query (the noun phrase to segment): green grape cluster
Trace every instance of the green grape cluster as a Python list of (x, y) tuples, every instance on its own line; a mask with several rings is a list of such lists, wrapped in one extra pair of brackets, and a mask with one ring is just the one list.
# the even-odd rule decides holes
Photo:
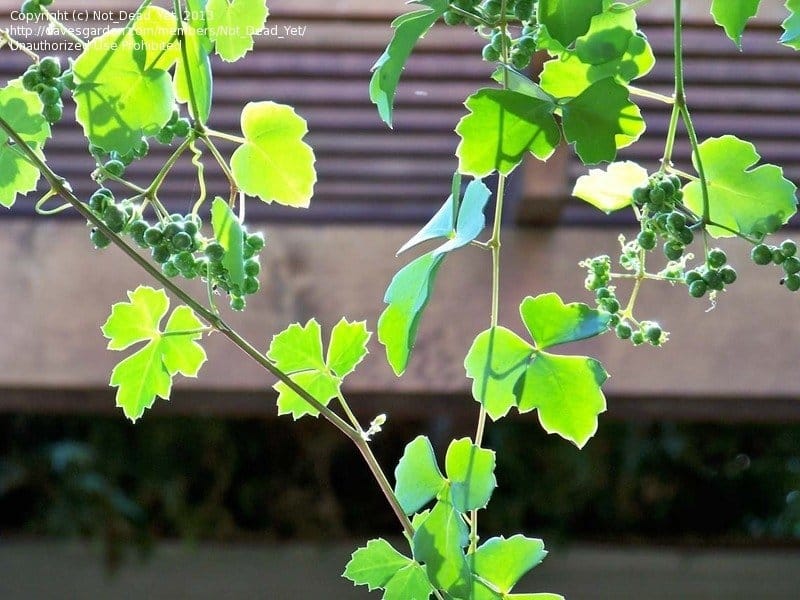
[(786, 239), (778, 246), (773, 246), (762, 243), (755, 245), (751, 252), (751, 258), (756, 265), (768, 265), (773, 263), (781, 266), (785, 275), (779, 282), (789, 290), (793, 292), (800, 290), (800, 258), (796, 257), (797, 251), (797, 246), (794, 241)]
[(656, 248), (659, 238), (664, 239), (663, 252), (669, 261), (678, 261), (682, 257), (686, 247), (694, 241), (694, 235), (689, 220), (681, 209), (682, 192), (680, 178), (659, 172), (650, 177), (647, 185), (633, 190), (633, 203), (640, 208), (642, 228), (637, 238), (638, 246), (647, 251)]
[(734, 283), (738, 276), (736, 270), (731, 266), (727, 264), (727, 255), (723, 250), (716, 248), (709, 251), (704, 264), (692, 270), (686, 272), (684, 280), (692, 297), (701, 298), (708, 292), (723, 291), (726, 286)]
[(54, 0), (26, 0), (21, 7), (21, 12), (28, 16), (35, 16), (41, 14), (43, 8), (51, 5)]
[(611, 278), (611, 258), (607, 255), (603, 255), (587, 259), (581, 262), (580, 266), (587, 268), (587, 276), (585, 280), (585, 286), (587, 290), (594, 291), (607, 286)]
[(668, 334), (662, 330), (659, 324), (651, 321), (642, 321), (638, 325), (630, 323), (626, 321), (621, 321), (615, 325), (615, 333), (620, 340), (630, 340), (634, 346), (639, 346), (646, 342), (655, 347), (662, 346), (667, 340)]
[[(227, 250), (216, 240), (205, 238), (202, 233), (202, 220), (197, 216), (176, 214), (152, 224), (141, 215), (141, 207), (128, 200), (116, 201), (112, 192), (106, 188), (99, 188), (89, 199), (88, 206), (112, 232), (119, 234), (127, 234), (139, 248), (150, 250), (152, 259), (161, 266), (163, 273), (170, 278), (180, 276), (188, 280), (200, 277), (208, 282), (215, 290), (220, 289), (229, 294), (231, 308), (240, 311), (245, 309), (245, 296), (254, 294), (260, 290), (259, 276), (261, 269), (258, 255), (265, 246), (265, 237), (260, 233), (249, 234), (243, 229), (244, 282), (241, 286), (232, 282), (229, 271), (224, 265)], [(109, 246), (111, 242), (104, 233), (94, 227), (89, 235), (94, 246), (99, 249)]]
[(170, 119), (164, 127), (156, 134), (156, 138), (161, 144), (168, 145), (176, 138), (186, 138), (189, 134), (191, 130), (191, 123), (186, 117), (180, 117), (179, 111), (175, 110)]
[(70, 70), (62, 74), (61, 64), (57, 57), (45, 57), (37, 63), (30, 66), (22, 76), (22, 84), (26, 90), (37, 93), (43, 105), (42, 115), (51, 124), (59, 121), (63, 115), (63, 104), (61, 95), (66, 86), (72, 85), (72, 75)]
[(116, 177), (122, 177), (127, 167), (135, 160), (145, 157), (149, 152), (150, 148), (148, 140), (143, 137), (130, 152), (123, 154), (113, 151), (109, 153), (97, 146), (91, 145), (89, 151), (106, 174)]
[[(508, 63), (520, 71), (528, 67), (537, 48), (537, 32), (534, 0), (507, 0), (505, 4), (506, 14), (501, 16), (502, 4), (500, 0), (456, 0), (449, 5), (462, 11), (449, 10), (444, 13), (444, 20), (449, 25), (457, 25), (465, 23), (476, 28), (483, 23), (476, 18), (470, 18), (462, 13), (470, 13), (484, 21), (495, 25), (488, 41), (482, 52), (483, 59), (489, 62), (499, 62), (503, 60), (503, 47), (508, 51)], [(522, 27), (519, 37), (513, 38), (508, 33), (508, 28), (501, 25), (504, 20), (507, 25), (517, 23)]]

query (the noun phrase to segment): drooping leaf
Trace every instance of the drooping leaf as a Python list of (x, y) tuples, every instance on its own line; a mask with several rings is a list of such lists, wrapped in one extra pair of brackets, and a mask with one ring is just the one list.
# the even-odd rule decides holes
[(544, 544), (540, 539), (528, 538), (522, 535), (516, 535), (510, 538), (496, 537), (488, 540), (478, 548), (471, 558), (473, 572), (491, 583), (504, 593), (508, 593), (516, 585), (520, 578), (543, 561), (547, 554)]
[(340, 378), (344, 378), (352, 372), (368, 353), (367, 345), (372, 335), (367, 329), (365, 321), (355, 322), (349, 322), (343, 317), (333, 328), (327, 354), (326, 364), (329, 369)]
[(555, 105), (517, 92), (499, 89), (483, 88), (468, 98), (465, 104), (471, 113), (461, 119), (455, 130), (461, 139), (456, 153), (459, 158), (459, 171), (479, 178), (484, 177), (495, 171), (507, 175), (520, 164), (525, 154), (529, 152), (544, 161), (552, 154), (560, 140), (560, 132), (553, 116)]
[(715, 23), (723, 28), (726, 34), (737, 46), (741, 51), (742, 41), (742, 37), (747, 21), (751, 18), (756, 16), (761, 0), (738, 0), (734, 2), (727, 0), (712, 0), (711, 13), (714, 18)]
[[(23, 140), (43, 158), (42, 149), (50, 134), (50, 126), (42, 115), (42, 104), (37, 94), (24, 89), (20, 80), (13, 80), (0, 90), (0, 115)], [(15, 203), (18, 193), (23, 195), (35, 190), (41, 173), (22, 153), (4, 131), (0, 129), (0, 205), (10, 208)]]
[(398, 571), (386, 585), (383, 600), (428, 600), (433, 591), (426, 572), (422, 566), (416, 563), (412, 563)]
[(211, 212), (213, 229), (216, 241), (226, 250), (221, 263), (228, 271), (232, 283), (241, 287), (245, 281), (243, 232), (241, 223), (226, 201), (217, 196), (213, 202)]
[(632, 201), (632, 193), (635, 188), (646, 185), (648, 178), (648, 171), (636, 163), (629, 161), (610, 163), (606, 169), (591, 169), (588, 175), (584, 175), (578, 178), (572, 192), (573, 195), (591, 204), (606, 213), (610, 213), (630, 205)]
[(378, 339), (386, 348), (387, 358), (395, 373), (399, 376), (405, 371), (416, 341), (417, 332), (422, 314), (429, 301), (436, 276), (443, 260), (443, 255), (435, 255), (431, 252), (419, 257), (404, 267), (393, 277), (383, 301), (388, 305), (381, 315), (378, 322)]
[(474, 445), (468, 437), (451, 442), (446, 455), (445, 465), (447, 476), (450, 483), (450, 497), (453, 505), (459, 512), (466, 512), (486, 507), (497, 484), (494, 473), (495, 467), (495, 452)]
[[(339, 392), (339, 382), (332, 376), (323, 372), (310, 370), (296, 373), (290, 375), (291, 380), (304, 390), (325, 407)], [(306, 415), (314, 417), (319, 416), (319, 411), (293, 390), (284, 382), (280, 381), (273, 386), (278, 393), (277, 405), (279, 415), (291, 415), (295, 421)]]
[(566, 48), (588, 30), (593, 16), (601, 13), (603, 9), (603, 0), (539, 0), (537, 14), (539, 22), (547, 28), (548, 34), (559, 42)]
[(154, 402), (156, 398), (169, 399), (173, 377), (178, 374), (195, 378), (206, 359), (206, 353), (197, 342), (202, 336), (202, 324), (189, 307), (181, 306), (175, 309), (162, 332), (159, 325), (169, 310), (169, 301), (164, 291), (142, 286), (128, 293), (129, 302), (115, 304), (110, 316), (102, 328), (103, 333), (109, 340), (108, 348), (114, 350), (124, 350), (136, 344), (147, 342), (142, 348), (119, 363), (112, 372), (110, 385), (117, 388), (117, 406), (121, 407), (128, 418), (135, 422)]
[[(76, 118), (90, 142), (108, 152), (115, 151), (123, 155), (128, 154), (143, 137), (156, 135), (171, 117), (174, 106), (174, 99), (171, 80), (166, 70), (173, 54), (165, 47), (170, 38), (157, 28), (149, 25), (138, 30), (134, 28), (126, 31), (117, 27), (93, 39), (84, 49), (73, 65), (76, 88), (73, 94), (76, 104)], [(139, 15), (138, 20), (147, 19), (148, 24), (173, 20), (166, 11), (157, 7), (148, 7)], [(144, 62), (134, 58), (137, 42), (147, 48)], [(146, 60), (163, 48), (165, 58), (151, 65)]]
[(538, 296), (525, 298), (520, 307), (521, 318), (535, 342), (538, 349), (543, 350), (556, 345), (591, 338), (605, 332), (608, 327), (610, 315), (591, 308), (584, 303), (573, 303), (565, 304), (556, 293), (547, 293)]
[(606, 402), (601, 387), (608, 377), (606, 372), (597, 360), (581, 356), (560, 356), (539, 351), (527, 370), (519, 389), (519, 411), (526, 412), (537, 409), (540, 422), (545, 431), (558, 434), (582, 448), (596, 432), (598, 424), (598, 415), (606, 410)]
[(780, 39), (781, 43), (796, 50), (800, 50), (800, 0), (786, 0), (785, 6), (789, 11), (789, 16), (783, 21), (782, 25), (783, 33)]
[(289, 106), (267, 101), (248, 103), (241, 114), (241, 129), (247, 141), (234, 152), (231, 162), (234, 179), (241, 190), (250, 195), (257, 196), (267, 203), (276, 202), (283, 205), (295, 207), (308, 207), (317, 181), (314, 151), (303, 140), (308, 131), (307, 123)]
[[(710, 219), (715, 222), (745, 234), (760, 237), (776, 230), (796, 213), (796, 186), (783, 176), (783, 171), (780, 167), (768, 164), (756, 166), (761, 158), (754, 145), (730, 135), (717, 138), (711, 138), (700, 144), (699, 151), (708, 181)], [(703, 214), (702, 188), (699, 182), (691, 182), (684, 188), (684, 203), (698, 214)], [(709, 227), (709, 232), (716, 237), (730, 237), (735, 234), (720, 228)]]
[[(175, 71), (174, 87), (177, 100), (188, 105), (191, 114), (199, 121), (204, 124), (208, 121), (211, 109), (213, 96), (213, 75), (210, 62), (210, 46), (204, 32), (189, 24), (184, 24), (183, 44), (187, 59), (183, 60), (183, 50), (180, 54)], [(194, 113), (192, 97), (197, 106), (198, 115)]]
[(267, 354), (268, 358), (274, 362), (277, 368), (287, 373), (291, 373), (304, 370), (325, 370), (325, 361), (323, 357), (323, 348), (320, 324), (314, 319), (310, 319), (304, 327), (298, 323), (292, 324), (283, 331), (273, 337)]
[(429, 439), (424, 436), (419, 436), (407, 445), (401, 458), (395, 470), (395, 492), (402, 509), (409, 515), (415, 513), (439, 494), (446, 482), (437, 464), (433, 448)]
[(626, 84), (648, 73), (656, 63), (652, 49), (644, 36), (637, 29), (635, 11), (626, 11), (621, 13), (605, 12), (593, 18), (589, 31), (576, 41), (575, 49), (562, 52), (556, 58), (545, 62), (541, 76), (541, 84), (544, 92), (560, 98), (573, 97), (578, 96), (593, 83), (610, 77), (622, 84)]
[(468, 529), (460, 514), (449, 502), (439, 501), (416, 531), (413, 538), (413, 552), (416, 560), (424, 564), (430, 581), (437, 587), (456, 597), (468, 597), (471, 580), (471, 576), (464, 549), (468, 543)]
[(346, 566), (343, 576), (351, 581), (356, 585), (366, 585), (370, 591), (386, 587), (390, 580), (402, 569), (414, 564), (412, 560), (406, 557), (393, 548), (385, 539), (371, 539), (365, 547), (360, 548), (354, 552), (351, 559)]
[(618, 149), (633, 143), (645, 131), (645, 123), (637, 106), (629, 101), (627, 88), (607, 77), (594, 83), (575, 98), (566, 103), (563, 108), (563, 129), (567, 141), (575, 144), (576, 151), (583, 163), (588, 165), (606, 161), (613, 161)]
[(448, 6), (447, 0), (421, 0), (417, 3), (427, 6), (427, 8), (400, 16), (391, 24), (395, 31), (392, 39), (384, 52), (373, 67), (373, 73), (370, 85), (370, 99), (376, 106), (383, 121), (392, 128), (393, 121), (393, 106), (397, 88), (404, 67), (416, 44), (445, 12)]
[(265, 0), (209, 0), (206, 9), (206, 14), (209, 30), (209, 37), (215, 44), (216, 53), (225, 61), (232, 62), (240, 59), (254, 47), (254, 35), (262, 29), (268, 15), (268, 11)]
[(481, 332), (474, 341), (465, 359), (466, 375), (473, 380), (472, 389), (473, 397), (482, 404), (491, 418), (497, 420), (506, 415), (513, 406), (517, 405), (516, 384), (523, 375), (533, 350), (532, 346), (511, 331), (503, 327), (498, 327)]

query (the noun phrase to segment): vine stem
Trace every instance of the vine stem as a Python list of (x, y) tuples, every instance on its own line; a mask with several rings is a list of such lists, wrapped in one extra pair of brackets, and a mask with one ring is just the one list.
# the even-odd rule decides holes
[(111, 240), (125, 254), (160, 284), (193, 310), (214, 329), (221, 333), (250, 358), (283, 383), (307, 403), (314, 408), (356, 446), (390, 506), (401, 524), (406, 535), (411, 539), (414, 533), (413, 526), (401, 506), (383, 470), (363, 435), (331, 409), (321, 403), (280, 369), (261, 352), (232, 328), (220, 317), (194, 298), (162, 273), (113, 231), (78, 199), (67, 185), (66, 180), (55, 173), (20, 136), (6, 120), (0, 116), (0, 127), (43, 175), (54, 192), (68, 202), (77, 212)]
[(3, 39), (8, 46), (13, 50), (20, 51), (35, 63), (39, 63), (40, 59), (39, 55), (35, 53), (22, 43), (17, 40), (9, 34), (8, 30), (2, 29), (0, 32), (0, 39)]
[(672, 105), (675, 102), (674, 97), (664, 95), (659, 93), (629, 85), (628, 84), (628, 89), (631, 94), (646, 98), (652, 99), (663, 103)]
[(39, 9), (49, 22), (60, 32), (66, 37), (83, 48), (88, 44), (62, 23), (49, 11), (43, 6)]

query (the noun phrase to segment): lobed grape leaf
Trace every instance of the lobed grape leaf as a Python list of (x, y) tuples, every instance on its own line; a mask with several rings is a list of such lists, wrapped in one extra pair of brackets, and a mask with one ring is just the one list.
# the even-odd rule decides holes
[(233, 62), (238, 60), (247, 54), (254, 46), (254, 35), (263, 28), (268, 15), (268, 9), (264, 0), (209, 0), (206, 9), (206, 15), (209, 31), (209, 39), (215, 43), (216, 52), (224, 61)]
[[(710, 220), (749, 236), (761, 237), (776, 230), (797, 212), (796, 186), (783, 176), (783, 171), (780, 167), (770, 164), (755, 166), (761, 159), (754, 145), (730, 135), (717, 138), (711, 138), (700, 144), (698, 150), (702, 160), (708, 184)], [(684, 188), (684, 203), (698, 214), (703, 214), (703, 199), (700, 181), (693, 181)], [(715, 237), (730, 237), (736, 234), (718, 227), (708, 227), (709, 232)]]
[[(463, 200), (459, 204), (458, 197), (451, 194), (440, 209), (426, 225), (397, 252), (399, 254), (425, 241), (441, 237), (448, 238), (446, 242), (434, 250), (433, 254), (438, 256), (465, 246), (477, 238), (485, 226), (485, 217), (484, 210), (491, 196), (491, 190), (480, 180), (473, 180), (467, 186), (464, 192)], [(458, 214), (454, 220), (454, 213)]]
[(638, 30), (634, 11), (626, 11), (622, 13), (606, 12), (593, 17), (589, 31), (577, 39), (575, 49), (562, 52), (555, 58), (545, 63), (540, 77), (542, 89), (547, 93), (560, 98), (577, 97), (593, 83), (611, 77), (623, 85), (647, 74), (656, 64), (652, 49), (646, 39)]
[(525, 298), (520, 306), (520, 314), (525, 325), (535, 342), (538, 349), (542, 350), (557, 345), (590, 338), (600, 335), (608, 329), (610, 314), (593, 309), (582, 303), (564, 303), (556, 293), (547, 293), (538, 296)]
[(464, 551), (469, 539), (467, 527), (460, 513), (448, 501), (439, 501), (416, 530), (412, 542), (414, 558), (419, 562), (424, 564), (430, 581), (436, 588), (445, 590), (451, 595), (457, 597), (468, 597), (471, 584), (471, 574)]
[(450, 499), (455, 509), (461, 512), (480, 509), (486, 507), (497, 484), (494, 473), (495, 467), (495, 455), (493, 451), (476, 446), (468, 437), (451, 442), (446, 455), (445, 463), (446, 471), (450, 485)]
[[(0, 89), (0, 115), (22, 139), (36, 152), (39, 157), (44, 158), (42, 151), (45, 142), (50, 136), (51, 132), (49, 124), (42, 115), (43, 106), (37, 94), (24, 89), (20, 79), (9, 82), (6, 86)], [(35, 190), (40, 177), (40, 172), (21, 152), (14, 141), (10, 139), (4, 130), (0, 130), (0, 205), (10, 208), (14, 205), (18, 194), (23, 195)]]
[(197, 342), (202, 336), (202, 324), (190, 307), (180, 306), (174, 310), (162, 332), (159, 325), (169, 310), (169, 300), (163, 290), (141, 286), (132, 292), (128, 292), (129, 302), (115, 304), (108, 319), (102, 328), (103, 335), (109, 339), (108, 349), (120, 351), (139, 343), (147, 342), (142, 348), (119, 363), (112, 372), (110, 385), (117, 388), (117, 406), (121, 407), (128, 418), (135, 422), (152, 405), (157, 397), (168, 401), (174, 376), (180, 374), (189, 377), (196, 377), (206, 358), (204, 350)]
[(459, 171), (481, 178), (495, 171), (507, 175), (519, 165), (526, 153), (530, 152), (541, 160), (546, 160), (554, 151), (560, 140), (560, 133), (553, 115), (556, 105), (524, 94), (508, 90), (483, 88), (468, 98), (465, 104), (471, 113), (461, 119), (456, 128), (456, 132), (461, 138), (456, 154), (459, 159)]
[(401, 507), (409, 515), (415, 513), (439, 494), (447, 482), (441, 473), (437, 464), (433, 448), (429, 439), (424, 436), (419, 436), (407, 445), (401, 458), (395, 470), (395, 492)]
[(397, 88), (403, 69), (416, 44), (430, 29), (448, 8), (448, 0), (419, 0), (415, 2), (428, 8), (400, 16), (392, 22), (394, 35), (381, 57), (377, 60), (372, 69), (373, 73), (370, 83), (370, 99), (376, 106), (382, 119), (391, 128), (393, 124), (393, 106)]
[(629, 101), (627, 88), (610, 78), (606, 78), (592, 84), (577, 97), (563, 104), (563, 129), (567, 141), (574, 144), (576, 152), (584, 164), (594, 164), (606, 161), (613, 161), (619, 148), (629, 145), (638, 139), (645, 130), (645, 123), (637, 106)]
[(428, 600), (433, 592), (433, 589), (428, 579), (425, 569), (417, 563), (412, 563), (399, 570), (386, 585), (383, 600)]
[(430, 252), (417, 258), (395, 274), (385, 294), (384, 301), (388, 305), (381, 315), (378, 322), (378, 339), (385, 346), (388, 361), (397, 375), (401, 375), (407, 367), (415, 343), (421, 316), (429, 301), (436, 276), (443, 261), (444, 255)]
[(512, 589), (523, 575), (542, 562), (547, 554), (544, 548), (544, 543), (539, 539), (528, 538), (522, 535), (516, 535), (510, 538), (496, 537), (488, 540), (478, 548), (471, 558), (473, 572), (477, 575), (488, 581), (505, 594)]
[(547, 28), (547, 33), (566, 48), (589, 29), (592, 17), (602, 12), (603, 8), (603, 0), (539, 0), (537, 16), (540, 24)]
[(648, 171), (632, 161), (610, 163), (606, 170), (598, 169), (591, 169), (588, 175), (584, 175), (578, 178), (572, 192), (573, 195), (589, 203), (608, 214), (632, 204), (632, 193), (635, 188), (646, 185), (648, 181)]
[(243, 231), (240, 221), (226, 201), (217, 196), (212, 204), (211, 214), (214, 233), (217, 242), (226, 250), (221, 263), (228, 271), (231, 282), (235, 285), (242, 286), (245, 280)]
[(537, 409), (540, 422), (547, 432), (556, 433), (582, 448), (596, 431), (598, 415), (605, 410), (605, 400), (601, 388), (608, 376), (599, 362), (585, 356), (559, 356), (544, 352), (543, 348), (600, 334), (607, 329), (608, 317), (584, 305), (563, 303), (555, 294), (547, 294), (534, 298), (526, 298), (520, 308), (521, 318), (533, 337), (543, 345), (533, 346), (511, 331), (502, 327), (487, 330), (477, 336), (464, 361), (467, 376), (473, 380), (472, 392), (475, 399), (485, 407), (490, 417), (495, 420), (505, 415), (513, 405), (522, 413)]
[(360, 548), (353, 553), (351, 559), (347, 564), (343, 576), (358, 585), (366, 585), (369, 591), (386, 587), (390, 580), (403, 568), (414, 564), (414, 562), (394, 549), (386, 540), (379, 538), (368, 541), (366, 547)]
[[(209, 119), (213, 97), (213, 76), (210, 61), (211, 46), (208, 38), (204, 31), (190, 24), (184, 24), (183, 33), (183, 49), (175, 70), (174, 85), (175, 95), (178, 101), (187, 104), (190, 112), (200, 123), (205, 124)], [(199, 114), (195, 115), (192, 98), (197, 106), (197, 110)], [(186, 52), (186, 61), (181, 55)]]
[[(140, 13), (136, 21), (147, 25), (127, 30), (115, 28), (93, 39), (84, 49), (73, 65), (76, 88), (73, 94), (76, 104), (76, 118), (90, 142), (108, 152), (113, 151), (127, 155), (143, 137), (156, 135), (169, 120), (175, 107), (171, 80), (166, 70), (175, 56), (169, 50), (167, 33), (154, 25), (174, 20), (166, 10), (150, 6)], [(148, 49), (144, 55), (135, 51), (137, 44)], [(155, 60), (161, 50), (165, 51), (161, 59)], [(153, 64), (148, 64), (146, 60), (154, 60)]]
[(317, 178), (314, 166), (315, 158), (313, 150), (303, 139), (308, 132), (307, 123), (289, 106), (266, 101), (248, 103), (241, 114), (241, 129), (247, 141), (234, 152), (231, 162), (234, 179), (241, 190), (250, 195), (257, 196), (267, 203), (276, 202), (283, 205), (295, 207), (308, 207)]
[(786, 0), (785, 6), (789, 10), (790, 14), (782, 23), (783, 33), (780, 39), (781, 43), (796, 50), (800, 50), (800, 0)]
[[(320, 324), (313, 318), (305, 326), (295, 323), (273, 337), (267, 355), (277, 368), (289, 375), (290, 379), (306, 391), (320, 403), (326, 405), (339, 394), (343, 379), (353, 371), (367, 353), (367, 344), (372, 334), (367, 331), (365, 322), (349, 322), (343, 318), (333, 328), (327, 354), (327, 359), (323, 358), (323, 347)], [(273, 386), (278, 393), (279, 415), (291, 414), (295, 420), (306, 415), (317, 417), (320, 412), (284, 382), (280, 381)]]
[(729, 0), (713, 0), (711, 7), (711, 14), (714, 18), (715, 23), (723, 28), (726, 34), (736, 45), (741, 51), (742, 43), (742, 36), (748, 20), (756, 16), (761, 0), (739, 0), (732, 2)]

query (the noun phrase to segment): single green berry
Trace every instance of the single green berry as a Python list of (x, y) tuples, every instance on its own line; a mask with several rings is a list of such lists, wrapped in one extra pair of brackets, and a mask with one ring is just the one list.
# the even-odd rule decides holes
[(183, 227), (184, 231), (189, 235), (193, 237), (199, 232), (199, 227), (194, 221), (188, 220), (183, 222)]
[(186, 251), (182, 251), (175, 256), (173, 260), (176, 266), (179, 270), (183, 271), (187, 271), (195, 268), (196, 264), (194, 257), (190, 252)]
[(699, 298), (703, 297), (707, 291), (707, 285), (703, 279), (692, 282), (689, 286), (689, 292), (692, 297)]
[(536, 51), (537, 44), (536, 39), (532, 36), (525, 35), (517, 40), (517, 47), (520, 49), (532, 54)]
[(800, 290), (800, 275), (796, 274), (793, 274), (786, 277), (784, 281), (786, 288), (793, 292)]
[(35, 91), (40, 84), (42, 84), (42, 78), (38, 70), (30, 69), (25, 72), (22, 78), (22, 83), (24, 88), (28, 91)]
[(721, 275), (719, 271), (715, 270), (708, 270), (703, 276), (703, 280), (706, 284), (709, 289), (716, 290), (722, 290), (724, 287), (724, 283)]
[(482, 51), (482, 57), (484, 61), (491, 62), (497, 62), (500, 58), (500, 52), (496, 49), (490, 44), (487, 44)]
[(784, 272), (788, 275), (792, 275), (796, 273), (800, 272), (800, 259), (795, 256), (790, 256), (783, 261), (782, 265)]
[(204, 251), (207, 258), (213, 263), (217, 263), (221, 262), (224, 256), (225, 252), (223, 246), (218, 243), (214, 242), (205, 247)]
[(644, 333), (646, 338), (652, 345), (657, 346), (661, 343), (662, 334), (662, 330), (659, 326), (654, 324), (647, 327)]
[(149, 152), (150, 148), (148, 140), (143, 137), (136, 145), (133, 152), (136, 157), (141, 158), (145, 157)]
[(141, 246), (146, 247), (146, 243), (144, 237), (146, 232), (149, 228), (149, 224), (143, 220), (137, 220), (130, 224), (129, 228), (129, 232), (132, 238)]
[(152, 249), (152, 257), (155, 262), (162, 264), (166, 262), (170, 259), (171, 253), (168, 245), (162, 243)]
[(173, 140), (175, 136), (172, 130), (166, 127), (159, 131), (155, 136), (158, 142), (165, 145), (169, 145)]
[(638, 187), (633, 190), (632, 197), (635, 204), (640, 206), (645, 204), (649, 198), (649, 189), (646, 187)]
[(786, 255), (778, 248), (774, 248), (772, 251), (772, 262), (776, 264), (782, 264), (786, 258)]
[(247, 277), (244, 282), (243, 289), (244, 294), (249, 295), (254, 294), (258, 292), (260, 288), (260, 284), (257, 278), (253, 277)]
[(97, 229), (92, 229), (90, 233), (90, 239), (92, 243), (96, 249), (102, 249), (108, 247), (111, 243), (110, 239), (103, 233)]
[(650, 250), (654, 249), (657, 243), (657, 239), (656, 235), (653, 231), (647, 230), (643, 230), (638, 234), (637, 238), (637, 242), (642, 249), (646, 250)]
[(698, 272), (693, 270), (689, 271), (685, 274), (685, 281), (687, 286), (696, 281), (702, 280), (702, 275)]
[(601, 305), (607, 312), (612, 313), (617, 313), (620, 309), (620, 305), (618, 301), (614, 298), (606, 298), (601, 301)]
[(751, 258), (756, 265), (768, 265), (772, 260), (772, 250), (765, 244), (758, 244), (751, 250)]
[(170, 222), (162, 229), (163, 236), (165, 240), (171, 240), (179, 233), (183, 232), (183, 227), (179, 224), (174, 222)]
[(658, 187), (662, 190), (667, 198), (671, 198), (675, 192), (675, 187), (670, 179), (666, 178), (668, 179), (663, 179), (658, 183)]
[(632, 332), (631, 328), (628, 324), (624, 323), (619, 323), (616, 327), (615, 332), (618, 338), (624, 340), (630, 339)]
[(684, 227), (676, 232), (676, 238), (685, 246), (686, 246), (692, 243), (694, 239), (694, 235), (692, 231), (688, 227)]
[(659, 187), (654, 187), (649, 190), (649, 200), (655, 204), (659, 204), (663, 203), (666, 198), (664, 191)]
[(631, 337), (631, 340), (634, 346), (638, 346), (645, 342), (644, 332), (640, 331), (634, 331)]
[(727, 263), (727, 256), (725, 252), (720, 249), (712, 249), (708, 254), (707, 261), (709, 266), (715, 269), (718, 269)]
[(612, 296), (611, 292), (608, 288), (604, 287), (600, 287), (595, 290), (595, 295), (598, 300), (609, 298)]
[(185, 251), (190, 249), (193, 243), (193, 239), (189, 234), (184, 231), (180, 231), (172, 237), (171, 242), (174, 248), (179, 251)]
[(453, 11), (446, 11), (443, 16), (444, 20), (447, 25), (452, 26), (458, 25), (462, 23), (463, 19), (462, 15)]
[(261, 268), (260, 263), (255, 259), (250, 259), (245, 262), (244, 266), (244, 270), (246, 275), (252, 277), (256, 277), (260, 274)]
[(674, 240), (670, 240), (664, 244), (663, 251), (667, 259), (674, 261), (680, 259), (683, 254), (684, 246), (679, 242)]
[(232, 296), (230, 301), (230, 305), (233, 310), (240, 312), (244, 310), (246, 305), (245, 299), (240, 296)]
[(164, 262), (162, 266), (162, 270), (165, 275), (170, 278), (175, 278), (180, 274), (180, 270), (172, 260), (167, 260), (169, 261)]
[(103, 167), (106, 172), (111, 175), (115, 177), (120, 177), (124, 174), (125, 170), (125, 166), (119, 159), (113, 159), (106, 162)]
[(60, 76), (61, 72), (61, 68), (59, 59), (55, 57), (44, 57), (39, 64), (39, 71), (44, 78), (54, 79)]
[(667, 225), (670, 230), (677, 232), (683, 229), (686, 225), (686, 219), (684, 215), (678, 212), (670, 212), (667, 218)]
[(58, 90), (54, 87), (50, 86), (44, 86), (39, 92), (39, 97), (43, 104), (46, 105), (56, 104), (60, 99), (60, 94)]
[(246, 239), (246, 245), (253, 249), (257, 253), (261, 251), (265, 246), (266, 241), (264, 236), (262, 232), (257, 232), (248, 235)]
[(172, 131), (176, 137), (184, 138), (188, 135), (191, 130), (191, 124), (189, 120), (185, 118), (179, 118), (172, 127)]
[(121, 233), (124, 229), (126, 224), (127, 216), (125, 212), (115, 204), (108, 204), (105, 208), (102, 215), (102, 219), (109, 229), (115, 233)]
[(161, 230), (157, 227), (149, 227), (144, 234), (144, 239), (149, 247), (154, 247), (159, 245), (163, 240), (163, 235)]
[(41, 6), (38, 0), (26, 0), (21, 7), (21, 12), (28, 16), (35, 16), (41, 14)]
[(786, 240), (781, 243), (780, 248), (783, 254), (787, 257), (794, 257), (797, 251), (797, 247), (795, 243), (791, 240)]
[(59, 101), (58, 103), (48, 104), (43, 107), (42, 114), (45, 119), (50, 123), (53, 124), (61, 120), (63, 116), (63, 106)]

